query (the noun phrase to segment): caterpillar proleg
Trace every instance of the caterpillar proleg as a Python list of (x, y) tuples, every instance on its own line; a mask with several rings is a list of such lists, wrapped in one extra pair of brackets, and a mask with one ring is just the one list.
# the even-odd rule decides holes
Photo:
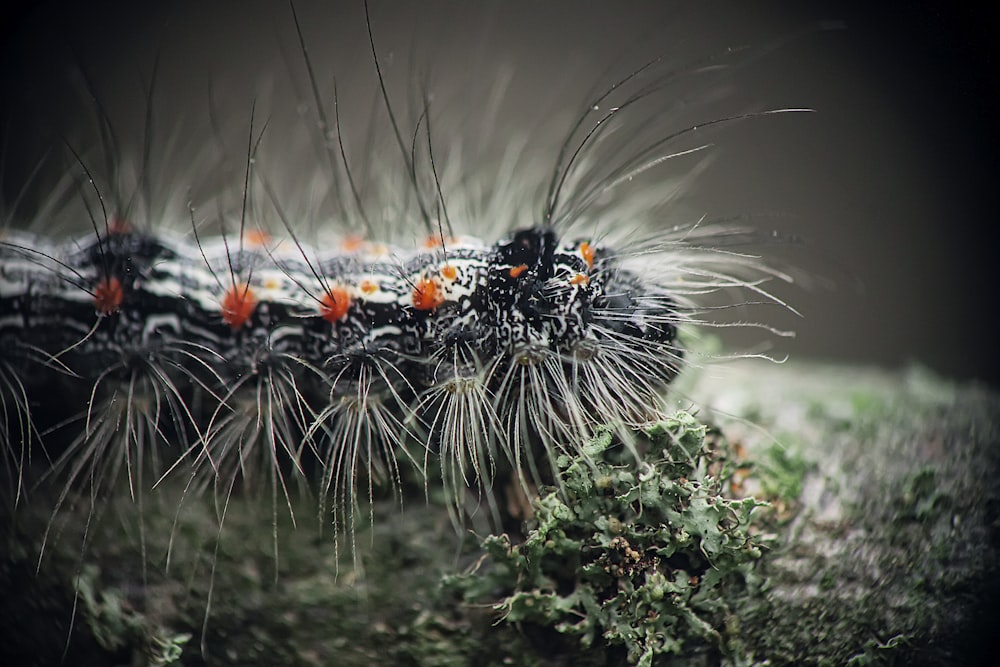
[[(539, 120), (544, 155), (531, 143), (538, 135), (501, 137), (500, 157), (487, 164), (480, 135), (499, 125), (487, 115), (474, 123), (460, 110), (449, 127), (438, 110), (446, 95), (380, 42), (379, 24), (366, 10), (353, 27), (366, 37), (364, 63), (376, 85), (347, 103), (344, 90), (313, 54), (305, 8), (296, 3), (284, 15), (286, 60), (281, 71), (297, 84), (290, 114), (276, 95), (248, 101), (204, 141), (221, 146), (214, 157), (172, 176), (173, 193), (160, 188), (154, 135), (155, 75), (146, 94), (147, 118), (137, 146), (121, 140), (101, 103), (95, 107), (96, 147), (78, 149), (75, 138), (63, 141), (68, 166), (58, 197), (26, 220), (9, 204), (0, 247), (0, 391), (7, 465), (15, 502), (30, 492), (29, 468), (60, 484), (55, 510), (78, 495), (97, 501), (121, 484), (137, 499), (166, 479), (184, 479), (189, 496), (213, 488), (226, 505), (237, 489), (269, 489), (275, 505), (291, 506), (295, 485), (316, 493), (322, 518), (349, 532), (383, 486), (399, 493), (408, 475), (442, 485), (457, 523), (480, 500), (498, 522), (506, 518), (495, 496), (510, 482), (526, 492), (552, 481), (557, 457), (577, 454), (596, 433), (609, 428), (627, 442), (631, 428), (659, 417), (673, 380), (688, 363), (701, 363), (682, 340), (698, 326), (764, 326), (735, 314), (756, 303), (784, 304), (767, 283), (791, 278), (742, 248), (758, 235), (732, 222), (670, 212), (707, 161), (712, 137), (733, 125), (799, 109), (715, 110), (714, 87), (745, 54), (729, 48), (680, 65), (662, 54), (603, 74), (587, 97), (569, 104), (557, 142), (549, 139), (551, 119)], [(86, 406), (69, 412), (75, 430), (36, 426), (35, 408), (66, 388)], [(713, 99), (702, 117), (689, 114), (701, 94)], [(504, 72), (487, 89), (502, 103)], [(58, 236), (55, 220), (69, 221), (74, 234)], [(214, 127), (220, 116), (210, 100), (204, 113)], [(409, 86), (393, 87), (395, 77), (411, 75)], [(205, 182), (225, 184), (204, 195)]]

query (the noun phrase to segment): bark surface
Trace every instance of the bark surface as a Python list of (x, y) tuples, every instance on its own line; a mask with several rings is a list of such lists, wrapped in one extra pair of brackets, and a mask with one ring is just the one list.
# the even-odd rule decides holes
[[(467, 605), (442, 586), (442, 579), (467, 569), (481, 557), (477, 536), (456, 536), (440, 493), (415, 478), (403, 503), (387, 499), (377, 508), (375, 525), (337, 543), (331, 527), (319, 531), (315, 498), (294, 492), (294, 525), (283, 498), (236, 489), (227, 508), (210, 497), (185, 497), (182, 480), (143, 494), (141, 504), (124, 492), (92, 514), (87, 497), (50, 519), (57, 490), (42, 486), (14, 508), (7, 502), (0, 517), (3, 543), (0, 562), (0, 663), (7, 665), (316, 665), (615, 664), (624, 656), (604, 647), (581, 648), (575, 639), (549, 629), (504, 623), (489, 605)], [(753, 664), (990, 664), (1000, 645), (995, 630), (1000, 582), (1000, 395), (981, 386), (953, 383), (914, 368), (901, 373), (805, 364), (770, 365), (742, 362), (683, 379), (675, 394), (702, 422), (719, 426), (730, 444), (752, 463), (742, 491), (770, 500), (769, 519), (760, 526), (773, 541), (753, 570), (763, 585), (734, 597), (725, 630), (730, 651), (698, 645), (661, 662), (672, 665)]]

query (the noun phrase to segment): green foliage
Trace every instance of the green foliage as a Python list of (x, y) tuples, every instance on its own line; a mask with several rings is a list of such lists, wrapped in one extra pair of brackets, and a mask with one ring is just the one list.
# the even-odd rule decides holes
[(607, 432), (599, 436), (576, 458), (561, 458), (559, 488), (543, 490), (535, 502), (535, 516), (525, 541), (515, 546), (507, 535), (487, 537), (483, 545), (488, 555), (477, 571), (452, 580), (470, 602), (492, 601), (506, 623), (532, 624), (578, 638), (582, 647), (623, 646), (629, 662), (650, 666), (655, 656), (676, 653), (697, 643), (710, 645), (731, 654), (739, 641), (727, 628), (736, 627), (720, 589), (742, 585), (761, 550), (748, 531), (752, 510), (761, 504), (753, 499), (733, 500), (721, 495), (727, 484), (724, 445), (690, 414), (682, 412), (646, 431), (633, 448), (620, 445)]

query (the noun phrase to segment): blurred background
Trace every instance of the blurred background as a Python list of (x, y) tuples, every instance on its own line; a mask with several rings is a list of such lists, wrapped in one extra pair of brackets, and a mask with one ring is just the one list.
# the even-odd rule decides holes
[[(752, 47), (704, 93), (708, 99), (691, 113), (696, 120), (767, 108), (808, 107), (817, 111), (737, 124), (712, 137), (714, 157), (683, 201), (684, 210), (714, 217), (745, 215), (754, 225), (804, 239), (778, 250), (812, 277), (804, 290), (782, 291), (804, 317), (776, 316), (798, 336), (779, 344), (777, 355), (896, 367), (916, 362), (950, 377), (1000, 384), (996, 326), (997, 206), (1000, 23), (997, 10), (952, 7), (950, 3), (738, 2), (608, 2), (396, 3), (372, 1), (370, 20), (392, 95), (400, 101), (430, 80), (435, 105), (458, 109), (455, 120), (492, 113), (498, 117), (492, 143), (501, 148), (520, 129), (557, 147), (563, 129), (590, 92), (614, 82), (614, 75), (664, 53), (681, 68), (692, 67), (732, 47)], [(251, 100), (277, 123), (281, 108), (295, 110), (311, 97), (290, 9), (281, 2), (145, 3), (45, 1), (9, 3), (3, 7), (0, 118), (3, 136), (3, 199), (21, 212), (36, 210), (59, 173), (46, 173), (49, 162), (65, 170), (66, 160), (51, 157), (94, 136), (94, 104), (105, 110), (118, 139), (142, 145), (144, 113), (151, 106), (162, 124), (183, 129), (164, 135), (181, 146), (169, 166), (183, 179), (184, 160), (233, 125), (232, 145), (244, 144)], [(361, 1), (337, 3), (296, 2), (305, 41), (328, 104), (334, 72), (347, 118), (362, 118), (373, 109), (375, 75)], [(500, 102), (489, 97), (503, 77), (508, 83)], [(440, 124), (435, 142), (448, 143), (449, 124)], [(155, 69), (153, 104), (146, 102)]]

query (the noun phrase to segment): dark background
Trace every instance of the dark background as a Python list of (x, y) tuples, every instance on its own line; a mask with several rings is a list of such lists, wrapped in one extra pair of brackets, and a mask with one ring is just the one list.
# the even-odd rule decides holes
[[(996, 11), (938, 3), (709, 2), (690, 7), (661, 3), (422, 3), (415, 5), (377, 2), (371, 7), (376, 39), (392, 73), (406, 74), (393, 60), (415, 52), (432, 65), (437, 82), (455, 80), (451, 104), (482, 104), (475, 91), (462, 89), (472, 72), (495, 73), (507, 65), (514, 76), (502, 116), (510, 127), (530, 125), (593, 86), (608, 62), (662, 51), (697, 58), (734, 44), (776, 41), (780, 45), (748, 63), (733, 77), (735, 108), (811, 107), (818, 113), (782, 116), (780, 121), (745, 125), (725, 134), (720, 153), (698, 183), (687, 205), (718, 216), (746, 212), (763, 224), (806, 239), (797, 261), (818, 279), (806, 292), (785, 293), (805, 317), (789, 323), (799, 334), (777, 350), (797, 358), (814, 358), (897, 367), (916, 361), (948, 376), (1000, 383), (996, 330), (998, 243), (997, 152), (998, 24)], [(0, 115), (4, 140), (3, 194), (8, 203), (23, 190), (26, 175), (93, 104), (73, 74), (80, 62), (93, 77), (100, 101), (119, 122), (122, 136), (145, 107), (144, 89), (158, 55), (158, 109), (161, 116), (198, 116), (210, 80), (220, 105), (239, 115), (266, 84), (298, 51), (288, 9), (283, 3), (170, 3), (170, 7), (136, 8), (132, 2), (17, 2), (3, 8)], [(318, 63), (334, 63), (339, 82), (374, 79), (360, 2), (341, 3), (322, 12), (305, 1), (298, 4), (309, 48)], [(827, 20), (841, 21), (846, 29), (820, 30)]]

